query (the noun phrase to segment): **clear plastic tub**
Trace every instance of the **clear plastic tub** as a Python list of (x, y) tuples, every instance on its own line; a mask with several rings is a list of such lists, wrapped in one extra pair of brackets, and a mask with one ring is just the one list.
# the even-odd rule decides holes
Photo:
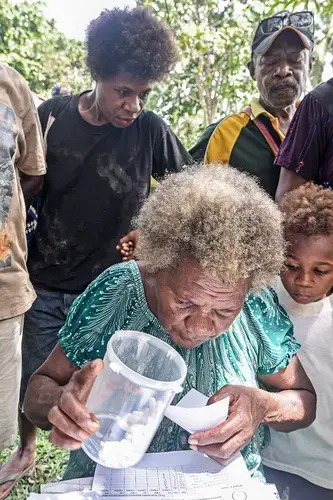
[(99, 421), (100, 427), (98, 431), (83, 443), (83, 448), (87, 455), (96, 462), (107, 467), (118, 468), (124, 468), (133, 466), (140, 461), (148, 448), (164, 415), (166, 409), (171, 402), (175, 394), (182, 391), (181, 385), (185, 378), (187, 371), (186, 364), (182, 358), (174, 349), (164, 342), (148, 334), (132, 331), (118, 331), (110, 339), (104, 359), (104, 369), (97, 378), (87, 402), (88, 409), (95, 414)]

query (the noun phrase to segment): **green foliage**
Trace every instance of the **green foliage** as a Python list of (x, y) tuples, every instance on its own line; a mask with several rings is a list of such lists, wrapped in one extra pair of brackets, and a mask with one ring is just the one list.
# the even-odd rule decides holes
[(53, 20), (46, 19), (43, 13), (43, 2), (39, 0), (24, 1), (15, 5), (8, 0), (1, 0), (0, 5), (0, 59), (13, 67), (25, 77), (33, 91), (49, 98), (53, 86), (57, 85), (68, 88), (74, 92), (87, 88), (90, 84), (90, 78), (85, 73), (85, 48), (82, 42), (66, 38), (62, 33), (58, 31)]
[[(22, 479), (7, 498), (9, 500), (22, 500), (27, 498), (31, 492), (39, 492), (40, 485), (61, 480), (67, 463), (68, 461), (69, 453), (66, 451), (51, 445), (48, 439), (48, 432), (38, 431), (37, 456), (37, 460), (34, 468), (30, 471), (26, 477)], [(8, 459), (18, 442), (17, 441), (16, 445), (0, 453), (0, 466)]]

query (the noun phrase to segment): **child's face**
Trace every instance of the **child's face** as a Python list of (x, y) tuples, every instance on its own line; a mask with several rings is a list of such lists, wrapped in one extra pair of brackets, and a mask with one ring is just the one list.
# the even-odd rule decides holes
[(286, 289), (294, 300), (301, 304), (308, 304), (320, 300), (329, 294), (333, 288), (333, 235), (327, 236), (306, 236), (299, 233), (287, 238), (291, 245), (288, 251), (286, 264), (287, 270), (283, 272), (281, 278)]

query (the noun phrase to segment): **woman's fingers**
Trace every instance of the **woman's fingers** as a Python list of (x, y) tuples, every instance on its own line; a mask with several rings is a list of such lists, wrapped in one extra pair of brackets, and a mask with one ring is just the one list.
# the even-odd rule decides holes
[(222, 444), (229, 440), (236, 434), (242, 430), (243, 424), (243, 418), (241, 413), (235, 412), (230, 414), (229, 418), (224, 422), (216, 427), (213, 428), (206, 431), (196, 433), (191, 435), (188, 441), (190, 445), (199, 446), (205, 446), (212, 445), (217, 443)]
[(117, 250), (122, 251), (124, 250), (129, 251), (133, 251), (134, 247), (134, 242), (131, 241), (127, 243), (118, 243), (116, 247)]
[(217, 392), (212, 396), (208, 399), (207, 405), (210, 405), (229, 397), (229, 405), (233, 404), (234, 403), (236, 399), (236, 395), (235, 395), (233, 386), (229, 385), (225, 385)]
[(245, 437), (242, 432), (239, 432), (230, 439), (223, 444), (219, 443), (214, 444), (206, 446), (198, 446), (193, 448), (196, 450), (213, 458), (218, 458), (223, 465), (232, 460), (233, 457), (248, 444), (249, 441)]
[(86, 408), (85, 404), (97, 376), (103, 369), (103, 360), (95, 360), (88, 363), (81, 369), (75, 372), (63, 390), (57, 404), (52, 407), (48, 415), (48, 419), (53, 426), (50, 438), (51, 442), (61, 447), (69, 449), (76, 449), (81, 447), (83, 441), (99, 429), (99, 424), (97, 418)]
[(134, 251), (134, 247), (132, 246), (127, 250), (121, 249), (120, 253), (122, 254), (122, 261), (125, 262), (131, 260), (135, 258)]
[(249, 443), (261, 422), (263, 418), (263, 410), (260, 401), (261, 390), (254, 388), (249, 388), (245, 386), (226, 386), (219, 391), (210, 399), (210, 403), (213, 403), (225, 396), (225, 394), (229, 394), (229, 418), (217, 427), (191, 435), (188, 441), (192, 449), (196, 449), (201, 452), (213, 457), (216, 457), (222, 460), (229, 460), (236, 453)]
[(71, 451), (76, 450), (81, 448), (82, 444), (82, 442), (69, 437), (63, 433), (58, 429), (54, 427), (51, 431), (51, 432), (49, 436), (49, 441), (53, 444), (61, 448), (71, 450)]
[(139, 237), (139, 230), (132, 230), (126, 235), (122, 238), (120, 240), (120, 244), (132, 242), (134, 247), (138, 241)]
[(62, 433), (62, 435), (72, 439), (78, 442), (81, 442), (89, 438), (90, 432), (85, 431), (83, 428), (65, 414), (58, 406), (54, 406), (49, 413), (48, 418), (54, 429)]
[(133, 230), (126, 235), (122, 238), (120, 240), (116, 247), (118, 251), (120, 251), (121, 254), (123, 258), (121, 259), (124, 261), (130, 260), (134, 258), (134, 253), (138, 243), (139, 235), (139, 230)]
[[(99, 429), (99, 424), (96, 418), (83, 404), (79, 402), (75, 395), (66, 390), (60, 398), (57, 407), (59, 410), (71, 420), (86, 433), (90, 434), (95, 432)], [(59, 417), (59, 422), (50, 422), (54, 425), (60, 428), (64, 432), (66, 432), (66, 428), (59, 425), (61, 422)], [(57, 413), (56, 416), (61, 417)]]
[(98, 375), (103, 369), (104, 365), (102, 359), (96, 359), (96, 360), (89, 362), (80, 369), (73, 374), (64, 391), (63, 394), (67, 392), (72, 393), (79, 402), (84, 403), (86, 402), (95, 381)]
[(120, 246), (123, 252), (124, 251), (128, 251), (133, 252), (134, 248), (134, 243), (132, 242), (128, 242), (130, 243), (124, 243), (120, 245)]
[(122, 249), (120, 252), (122, 255), (127, 256), (131, 255), (133, 254), (133, 250), (126, 250)]

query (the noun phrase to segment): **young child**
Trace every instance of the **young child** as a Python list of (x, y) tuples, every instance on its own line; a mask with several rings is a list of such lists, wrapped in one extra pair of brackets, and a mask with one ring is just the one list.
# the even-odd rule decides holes
[(281, 497), (290, 500), (320, 500), (333, 499), (333, 295), (331, 295), (333, 287), (333, 191), (308, 183), (285, 195), (281, 203), (281, 208), (285, 215), (285, 236), (289, 244), (285, 269), (276, 283), (274, 287), (281, 303), (293, 321), (296, 337), (302, 346), (298, 356), (317, 393), (317, 416), (315, 421), (309, 428), (296, 431), (288, 434), (271, 431), (272, 438), (271, 444), (264, 452), (265, 475), (267, 480), (277, 484)]

